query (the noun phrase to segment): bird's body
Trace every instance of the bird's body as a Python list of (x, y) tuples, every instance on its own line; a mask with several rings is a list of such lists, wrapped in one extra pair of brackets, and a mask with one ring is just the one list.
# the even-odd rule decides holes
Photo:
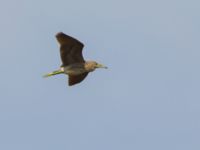
[(45, 77), (54, 76), (52, 75), (61, 74), (67, 74), (69, 77), (68, 83), (70, 86), (78, 83), (82, 81), (88, 74), (88, 73), (93, 71), (97, 68), (108, 68), (94, 61), (85, 61), (82, 55), (82, 50), (84, 46), (81, 42), (61, 32), (59, 32), (56, 36), (57, 39), (60, 44), (60, 52), (62, 63), (62, 64), (59, 70), (57, 70), (45, 75)]
[(95, 66), (95, 64), (95, 62), (89, 61), (88, 61), (84, 63), (76, 63), (66, 66), (64, 66), (60, 68), (65, 74), (70, 75), (79, 75), (83, 73), (90, 72), (94, 71), (95, 69), (95, 67), (91, 67), (90, 68), (91, 64), (94, 64), (93, 66)]
[(84, 68), (84, 64), (82, 63), (78, 64), (80, 63), (74, 63), (76, 64), (72, 64), (67, 66), (61, 67), (61, 71), (62, 69), (64, 73), (68, 75), (79, 75), (86, 72), (86, 70)]

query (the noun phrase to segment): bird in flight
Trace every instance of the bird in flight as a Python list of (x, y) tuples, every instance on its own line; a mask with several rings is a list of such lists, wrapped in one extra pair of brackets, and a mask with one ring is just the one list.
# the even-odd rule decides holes
[(82, 54), (82, 50), (84, 46), (85, 45), (76, 39), (61, 32), (60, 32), (56, 34), (56, 38), (58, 42), (60, 45), (60, 54), (62, 63), (61, 67), (57, 70), (52, 72), (45, 75), (44, 76), (44, 77), (48, 77), (53, 76), (59, 74), (64, 74), (68, 75), (68, 85), (71, 86), (79, 83), (84, 80), (88, 73), (93, 71), (97, 68), (107, 68), (107, 67), (94, 61), (85, 61)]

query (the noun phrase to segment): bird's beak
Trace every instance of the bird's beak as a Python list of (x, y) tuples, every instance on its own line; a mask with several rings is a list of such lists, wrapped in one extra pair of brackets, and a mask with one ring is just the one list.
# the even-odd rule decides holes
[(97, 64), (96, 68), (102, 68), (106, 69), (109, 68), (101, 64)]

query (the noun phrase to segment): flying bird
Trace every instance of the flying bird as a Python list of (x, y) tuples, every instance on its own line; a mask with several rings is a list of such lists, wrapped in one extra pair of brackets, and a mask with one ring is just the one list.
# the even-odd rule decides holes
[(68, 75), (68, 85), (71, 86), (79, 83), (85, 79), (88, 74), (88, 73), (93, 71), (97, 68), (107, 68), (107, 67), (94, 61), (85, 61), (83, 57), (82, 52), (84, 45), (83, 43), (72, 37), (63, 33), (64, 32), (60, 32), (56, 34), (56, 38), (58, 42), (60, 45), (60, 54), (62, 63), (61, 67), (57, 70), (52, 72), (45, 75), (44, 76), (44, 77), (48, 77), (53, 76), (59, 74), (64, 74)]

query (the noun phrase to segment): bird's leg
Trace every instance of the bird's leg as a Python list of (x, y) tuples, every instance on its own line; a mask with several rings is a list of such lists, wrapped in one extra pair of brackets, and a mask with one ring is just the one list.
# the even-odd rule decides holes
[(64, 73), (64, 71), (60, 69), (61, 70), (57, 70), (52, 72), (45, 75), (44, 76), (44, 77), (48, 77), (53, 76), (55, 75)]

